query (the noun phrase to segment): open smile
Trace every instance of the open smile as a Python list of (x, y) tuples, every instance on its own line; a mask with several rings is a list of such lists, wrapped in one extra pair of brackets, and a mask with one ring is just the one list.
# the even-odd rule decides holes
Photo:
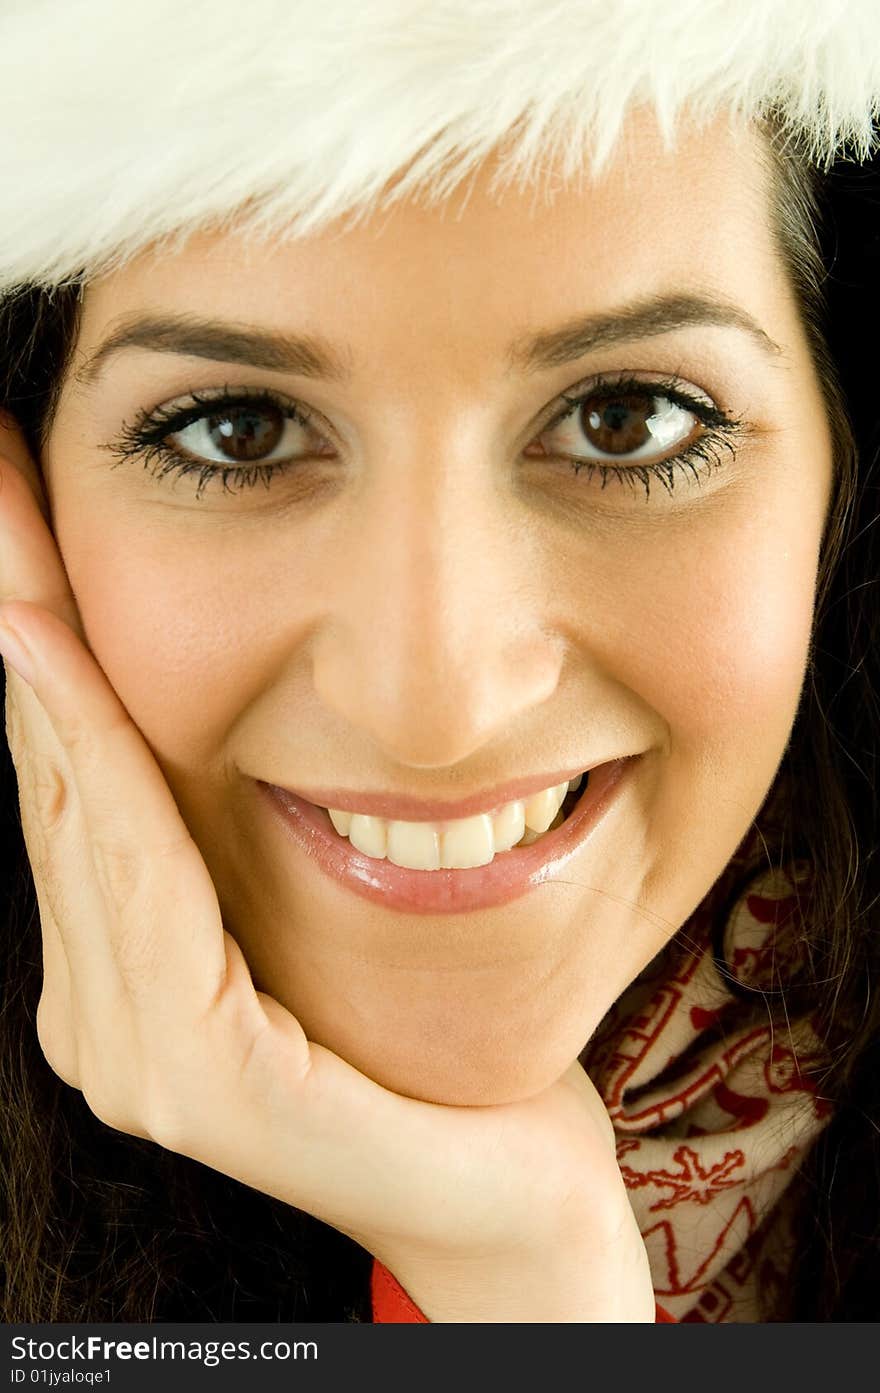
[(413, 913), (457, 913), (504, 905), (557, 874), (586, 843), (612, 806), (637, 756), (629, 756), (594, 767), (579, 787), (560, 786), (537, 793), (529, 800), (515, 800), (494, 811), (455, 821), (400, 822), (369, 814), (326, 808), (278, 786), (256, 781), (288, 836), (333, 879), (362, 896), (391, 909)]

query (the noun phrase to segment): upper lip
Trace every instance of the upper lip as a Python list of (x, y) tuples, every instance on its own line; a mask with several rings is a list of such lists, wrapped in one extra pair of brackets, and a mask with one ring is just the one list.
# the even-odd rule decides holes
[(338, 788), (287, 788), (283, 790), (320, 807), (404, 821), (426, 821), (455, 820), (494, 810), (512, 801), (526, 799), (534, 794), (577, 777), (581, 773), (601, 767), (596, 763), (580, 765), (567, 770), (537, 774), (525, 779), (513, 780), (463, 798), (455, 799), (425, 799), (403, 794), (369, 792)]

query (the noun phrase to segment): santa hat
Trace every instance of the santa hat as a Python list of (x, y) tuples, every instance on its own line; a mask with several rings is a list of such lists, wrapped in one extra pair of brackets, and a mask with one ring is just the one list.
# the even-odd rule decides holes
[(551, 160), (563, 174), (602, 169), (628, 112), (643, 103), (655, 110), (663, 140), (672, 141), (681, 112), (702, 121), (726, 108), (734, 119), (769, 117), (821, 167), (843, 151), (864, 159), (872, 149), (880, 105), (880, 7), (877, 0), (246, 0), (136, 0), (1, 0), (0, 13), (0, 294), (23, 282), (49, 286), (110, 269), (158, 238), (235, 220), (258, 234), (314, 232), (342, 214), (359, 216), (412, 193), (431, 202), (445, 197), (490, 153), (506, 142), (497, 178), (529, 183)]

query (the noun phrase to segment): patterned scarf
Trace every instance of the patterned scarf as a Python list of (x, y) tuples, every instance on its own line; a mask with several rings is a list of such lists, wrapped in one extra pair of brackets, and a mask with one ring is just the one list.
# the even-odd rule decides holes
[[(614, 1004), (580, 1056), (608, 1109), (618, 1137), (617, 1156), (648, 1254), (657, 1301), (676, 1319), (687, 1322), (751, 1322), (766, 1319), (766, 1304), (788, 1279), (787, 1263), (795, 1249), (785, 1192), (805, 1154), (833, 1113), (804, 1072), (827, 1057), (808, 1016), (774, 1027), (762, 1002), (777, 996), (802, 963), (802, 922), (793, 888), (810, 882), (810, 863), (795, 859), (786, 870), (770, 870), (764, 839), (754, 826), (713, 888), (688, 921)], [(764, 829), (780, 809), (768, 799), (761, 819)], [(754, 1005), (730, 987), (730, 979), (754, 995)]]

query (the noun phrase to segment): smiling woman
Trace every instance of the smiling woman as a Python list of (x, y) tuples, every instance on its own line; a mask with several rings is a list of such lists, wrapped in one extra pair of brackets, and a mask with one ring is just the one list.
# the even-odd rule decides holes
[[(872, 461), (849, 422), (818, 230), (835, 176), (816, 167), (847, 148), (869, 157), (880, 57), (861, 57), (859, 19), (837, 19), (723, 90), (729, 48), (677, 87), (620, 106), (575, 63), (564, 128), (529, 126), (520, 65), (558, 24), (606, 23), (608, 65), (620, 74), (629, 48), (597, 5), (516, 6), (523, 36), (508, 50), (505, 5), (404, 8), (424, 47), (398, 50), (388, 14), (332, 42), (424, 88), (427, 116), (389, 156), (383, 133), (399, 109), (389, 85), (355, 87), (343, 121), (330, 96), (309, 137), (287, 133), (287, 165), (242, 175), (256, 133), (244, 124), (227, 186), (204, 181), (222, 139), (149, 88), (178, 160), (160, 199), (155, 165), (137, 166), (139, 122), (80, 176), (83, 193), (69, 217), (14, 202), (0, 245), (3, 338), (0, 635), (23, 840), (6, 769), (7, 827), (22, 856), (10, 897), (5, 1015), (6, 1320), (383, 1319), (383, 1295), (437, 1321), (869, 1320), (879, 1196), (862, 1191), (860, 1240), (844, 1217), (855, 1178), (873, 1175), (870, 1077), (876, 1053), (876, 840)], [(520, 105), (474, 150), (466, 123), (450, 146), (460, 76), (489, 65)], [(309, 103), (308, 55), (331, 42), (323, 6), (303, 25), (274, 100)], [(689, 5), (645, 9), (646, 53), (693, 22)], [(322, 154), (320, 131), (357, 153), (349, 186)], [(778, 99), (811, 54), (826, 85)], [(218, 21), (215, 61), (238, 32), (231, 7)], [(459, 181), (440, 178), (450, 149), (460, 155)], [(725, 7), (704, 4), (706, 39)]]
[[(78, 338), (42, 459), (55, 532), (90, 647), (165, 771), (259, 986), (290, 1007), (307, 1033), (389, 1088), (438, 1102), (497, 1103), (531, 1095), (560, 1075), (617, 997), (691, 912), (729, 859), (771, 784), (796, 712), (808, 647), (816, 566), (830, 492), (832, 451), (820, 387), (771, 231), (756, 138), (711, 127), (658, 158), (653, 123), (634, 124), (628, 158), (647, 168), (637, 204), (616, 160), (588, 191), (560, 191), (542, 219), (514, 192), (490, 201), (483, 170), (447, 218), (399, 204), (380, 223), (267, 248), (247, 278), (250, 313), (265, 333), (321, 328), (325, 356), (348, 365), (344, 381), (222, 360), (140, 344), (93, 361), (144, 306), (235, 323), (242, 287), (226, 275), (237, 235), (196, 234), (182, 251), (146, 252), (85, 288)], [(600, 820), (579, 818), (521, 849), (518, 823), (490, 865), (425, 879), (465, 819), (482, 818), (452, 862), (488, 850), (489, 816), (592, 770), (579, 804), (591, 809), (598, 775), (628, 761)], [(696, 208), (713, 209), (720, 167), (732, 183), (729, 233), (696, 212), (683, 236), (665, 191), (688, 171)], [(407, 935), (394, 911), (458, 911)], [(738, 313), (683, 311), (682, 296), (740, 305)], [(627, 300), (617, 308), (619, 248), (628, 233)], [(354, 816), (345, 842), (315, 805)], [(702, 589), (702, 604), (683, 614), (676, 597)], [(593, 333), (568, 327), (588, 309)], [(266, 800), (266, 784), (293, 796)]]

